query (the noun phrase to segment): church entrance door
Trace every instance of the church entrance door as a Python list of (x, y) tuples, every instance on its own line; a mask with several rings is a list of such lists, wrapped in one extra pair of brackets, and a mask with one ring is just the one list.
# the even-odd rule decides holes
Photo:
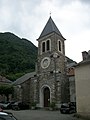
[(45, 88), (44, 89), (44, 107), (49, 107), (50, 101), (50, 91), (48, 87), (47, 87)]

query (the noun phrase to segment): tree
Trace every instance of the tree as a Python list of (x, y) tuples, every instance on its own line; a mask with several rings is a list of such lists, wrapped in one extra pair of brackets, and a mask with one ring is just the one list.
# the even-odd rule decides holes
[(13, 86), (11, 85), (0, 85), (0, 95), (5, 95), (7, 99), (8, 102), (9, 100), (9, 95), (12, 94), (13, 94), (14, 90)]

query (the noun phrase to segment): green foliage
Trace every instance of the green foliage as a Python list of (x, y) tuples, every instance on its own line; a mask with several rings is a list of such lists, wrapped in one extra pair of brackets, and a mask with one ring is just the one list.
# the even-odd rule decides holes
[(1, 94), (9, 95), (7, 94), (12, 94), (14, 89), (13, 90), (13, 86), (9, 85), (0, 85), (0, 94), (3, 95)]
[(11, 80), (15, 80), (19, 77), (28, 72), (34, 71), (35, 69), (35, 63), (37, 56), (37, 47), (29, 41), (25, 39), (21, 39), (15, 35), (11, 33), (7, 32), (8, 33), (0, 33), (0, 74), (4, 76), (9, 78)]
[(14, 74), (12, 73), (8, 73), (10, 74), (6, 75), (6, 78), (13, 81), (18, 78), (24, 75), (26, 73), (24, 72), (20, 73), (16, 73)]
[(31, 106), (36, 107), (36, 102), (32, 102), (31, 105)]
[(56, 106), (55, 102), (51, 102), (50, 105), (50, 107), (54, 109)]
[(0, 95), (5, 95), (7, 98), (7, 102), (9, 98), (9, 94), (13, 94), (14, 90), (13, 86), (9, 85), (0, 85)]

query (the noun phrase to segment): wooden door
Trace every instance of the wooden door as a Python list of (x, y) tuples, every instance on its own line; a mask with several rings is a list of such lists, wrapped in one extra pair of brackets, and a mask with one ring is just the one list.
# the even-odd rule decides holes
[(44, 107), (49, 107), (50, 101), (50, 91), (48, 87), (47, 87), (45, 88), (44, 89)]

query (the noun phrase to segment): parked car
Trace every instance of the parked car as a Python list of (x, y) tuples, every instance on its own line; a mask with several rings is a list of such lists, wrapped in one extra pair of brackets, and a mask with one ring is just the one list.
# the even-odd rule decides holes
[(2, 112), (0, 112), (0, 120), (17, 120), (13, 115), (12, 113)]
[(12, 109), (15, 110), (20, 110), (29, 109), (29, 104), (25, 103), (26, 102), (17, 101), (19, 102), (14, 102), (16, 103), (12, 104)]
[(3, 109), (7, 107), (8, 103), (9, 102), (0, 102), (0, 107)]
[(76, 111), (76, 104), (71, 102), (72, 103), (65, 103), (61, 104), (60, 111), (62, 113), (75, 113)]
[(12, 109), (12, 105), (16, 102), (14, 101), (12, 101), (8, 103), (6, 107), (6, 109)]
[(16, 103), (12, 101), (10, 102), (2, 102), (0, 103), (0, 107), (3, 109), (12, 109), (12, 104)]

